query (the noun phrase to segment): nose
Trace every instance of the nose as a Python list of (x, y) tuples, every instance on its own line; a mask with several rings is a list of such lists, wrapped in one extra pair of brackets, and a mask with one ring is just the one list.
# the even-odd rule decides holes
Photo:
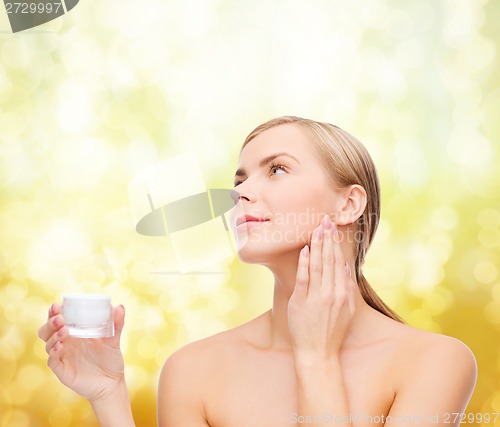
[(242, 198), (247, 199), (245, 200), (250, 201), (254, 200), (254, 196), (250, 195), (248, 195), (248, 192), (241, 190), (239, 191), (233, 190), (230, 192), (230, 196), (236, 205), (240, 200)]

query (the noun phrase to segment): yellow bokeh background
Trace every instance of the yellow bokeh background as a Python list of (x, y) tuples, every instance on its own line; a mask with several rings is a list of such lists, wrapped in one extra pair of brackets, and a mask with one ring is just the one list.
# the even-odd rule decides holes
[[(4, 7), (0, 11), (0, 427), (77, 427), (98, 425), (88, 403), (58, 383), (46, 365), (44, 345), (36, 336), (51, 303), (68, 291), (107, 293), (127, 310), (123, 347), (134, 414), (138, 427), (155, 425), (156, 382), (164, 360), (180, 346), (240, 324), (268, 310), (272, 302), (272, 275), (261, 266), (243, 264), (236, 256), (225, 261), (215, 274), (150, 274), (157, 269), (175, 269), (175, 257), (168, 239), (138, 235), (132, 218), (128, 189), (132, 177), (161, 160), (187, 151), (196, 152), (207, 188), (231, 188), (241, 142), (256, 125), (275, 116), (290, 114), (335, 123), (355, 135), (366, 145), (378, 168), (382, 191), (382, 219), (364, 268), (366, 277), (382, 298), (412, 326), (456, 337), (469, 345), (476, 357), (480, 374), (467, 413), (478, 414), (500, 412), (500, 177), (497, 167), (500, 162), (500, 2), (493, 0), (253, 1), (204, 0), (179, 2), (159, 0), (82, 0), (74, 9), (62, 17), (35, 28), (12, 35)], [(476, 420), (469, 425), (494, 425)]]

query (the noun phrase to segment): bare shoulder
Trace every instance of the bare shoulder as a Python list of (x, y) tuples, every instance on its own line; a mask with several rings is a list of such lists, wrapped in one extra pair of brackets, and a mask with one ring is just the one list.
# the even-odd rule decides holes
[(159, 376), (157, 405), (159, 426), (166, 427), (181, 425), (186, 425), (204, 427), (208, 425), (206, 410), (207, 398), (214, 393), (214, 372), (220, 371), (225, 364), (225, 359), (232, 356), (233, 361), (239, 346), (237, 335), (233, 329), (215, 334), (211, 336), (185, 345), (171, 354), (164, 363)]
[(429, 383), (443, 381), (464, 389), (472, 392), (477, 379), (477, 365), (475, 357), (471, 349), (462, 341), (454, 337), (422, 330), (405, 325), (397, 325), (398, 358), (399, 362), (395, 374), (397, 382), (397, 389), (402, 390), (410, 384), (415, 382), (415, 378), (429, 378)]
[(197, 364), (204, 368), (215, 362), (220, 362), (221, 358), (225, 354), (230, 355), (238, 350), (244, 343), (252, 340), (252, 335), (257, 335), (264, 314), (243, 324), (190, 343), (185, 345), (177, 350), (167, 359), (166, 363), (173, 363), (177, 364), (197, 362)]
[(427, 358), (432, 358), (438, 360), (449, 358), (465, 363), (475, 364), (475, 358), (471, 349), (462, 341), (454, 337), (442, 334), (422, 330), (406, 325), (402, 325), (401, 332), (401, 350), (414, 355), (415, 363)]
[(260, 321), (260, 316), (244, 324), (193, 342), (183, 346), (171, 354), (165, 362), (162, 371), (162, 376), (164, 371), (175, 371), (183, 373), (191, 383), (202, 383), (213, 371), (213, 366), (220, 366), (221, 362), (224, 358), (235, 358), (242, 349), (244, 343)]

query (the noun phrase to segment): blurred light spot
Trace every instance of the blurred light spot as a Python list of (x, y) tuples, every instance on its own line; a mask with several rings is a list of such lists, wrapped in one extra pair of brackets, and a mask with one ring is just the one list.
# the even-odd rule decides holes
[(26, 306), (27, 305), (10, 301), (4, 304), (4, 316), (7, 321), (12, 323), (16, 323), (22, 319), (26, 316)]
[(5, 295), (8, 299), (16, 301), (23, 301), (26, 296), (28, 292), (28, 285), (24, 282), (10, 282), (5, 288)]
[(57, 407), (50, 412), (49, 419), (49, 423), (54, 427), (66, 427), (70, 425), (72, 421), (72, 414), (71, 410), (65, 407)]
[(187, 339), (189, 342), (198, 340), (222, 331), (225, 329), (224, 323), (211, 316), (204, 310), (193, 311), (195, 310), (183, 314), (183, 325), (185, 326), (187, 334)]
[(495, 57), (495, 45), (489, 40), (484, 38), (479, 35), (477, 35), (459, 50), (457, 61), (457, 65), (462, 68), (462, 74), (471, 74), (481, 72), (493, 62)]
[(439, 325), (432, 320), (429, 314), (426, 310), (422, 309), (418, 309), (411, 312), (407, 319), (408, 324), (414, 327), (437, 333), (441, 333), (441, 329)]
[(491, 401), (491, 406), (492, 410), (496, 412), (500, 412), (500, 391), (494, 394)]
[(108, 170), (112, 155), (104, 141), (89, 138), (81, 139), (79, 136), (65, 141), (57, 146), (53, 151), (49, 168), (49, 176), (54, 186), (60, 190), (89, 190), (102, 183), (102, 177)]
[(476, 168), (488, 168), (492, 161), (492, 148), (490, 142), (480, 134), (478, 130), (471, 128), (466, 128), (462, 126), (456, 126), (452, 131), (447, 147), (447, 151), (450, 158), (456, 163), (464, 166), (472, 173), (476, 173)]
[(65, 219), (59, 219), (52, 222), (41, 236), (36, 238), (29, 249), (30, 275), (33, 280), (46, 281), (50, 280), (53, 269), (62, 268), (68, 270), (72, 269), (72, 263), (81, 258), (90, 255), (91, 249), (91, 243), (76, 223)]
[(138, 342), (137, 347), (137, 351), (140, 356), (145, 359), (150, 359), (155, 358), (159, 350), (159, 345), (157, 340), (153, 338), (149, 337), (142, 337)]
[(210, 309), (216, 317), (225, 315), (235, 308), (238, 304), (239, 300), (239, 296), (233, 289), (227, 289), (222, 292), (218, 293), (217, 296), (212, 299), (210, 303)]
[(424, 57), (424, 46), (419, 39), (413, 38), (409, 38), (401, 41), (397, 46), (396, 53), (397, 62), (407, 68), (414, 68), (419, 66), (422, 64)]
[(485, 227), (481, 228), (478, 234), (478, 239), (481, 245), (484, 247), (492, 249), (498, 246), (500, 247), (500, 229), (497, 227)]
[(453, 247), (453, 242), (449, 235), (441, 233), (435, 233), (430, 236), (428, 240), (428, 244), (432, 246), (437, 260), (442, 265), (448, 260), (451, 254)]
[(500, 324), (500, 303), (497, 301), (492, 301), (487, 304), (484, 308), (484, 315), (487, 321), (494, 324)]
[(389, 21), (390, 11), (385, 2), (368, 2), (360, 9), (362, 23), (368, 27), (376, 29), (384, 29), (387, 25)]
[(397, 165), (400, 188), (403, 191), (414, 188), (419, 188), (424, 184), (427, 178), (428, 174), (427, 162), (421, 147), (418, 142), (412, 139), (400, 139), (396, 145), (394, 151), (394, 164)]
[(19, 370), (17, 380), (18, 381), (23, 384), (24, 387), (28, 389), (33, 390), (39, 387), (44, 382), (45, 376), (45, 372), (39, 366), (32, 364), (22, 366)]
[(1, 70), (0, 68), (0, 103), (4, 103), (9, 100), (13, 92), (13, 86), (11, 82), (11, 81), (2, 68)]
[(420, 295), (430, 290), (442, 280), (444, 276), (444, 272), (440, 264), (437, 259), (434, 247), (432, 247), (416, 244), (409, 249), (409, 256), (412, 266), (412, 272), (409, 285), (412, 292), (416, 295)]
[(483, 260), (485, 261), (480, 261), (475, 265), (474, 270), (474, 276), (476, 279), (478, 281), (485, 284), (490, 283), (497, 278), (497, 268), (494, 263), (488, 260)]
[(4, 345), (0, 354), (0, 367), (1, 365), (0, 373), (0, 388), (4, 387), (11, 382), (13, 378), (16, 373), (17, 366), (17, 362), (15, 356), (12, 352), (8, 347)]
[(398, 10), (394, 10), (390, 12), (390, 21), (385, 30), (393, 37), (401, 39), (409, 36), (414, 30), (414, 19), (409, 12), (403, 12)]
[(3, 414), (1, 422), (2, 427), (30, 427), (30, 418), (28, 414), (24, 411), (16, 409), (11, 409), (4, 413)]
[(2, 63), (8, 66), (15, 68), (26, 69), (33, 53), (27, 45), (27, 38), (21, 37), (10, 37), (2, 42), (2, 48), (1, 53)]
[[(12, 142), (3, 142), (0, 145), (0, 188), (8, 188), (12, 191), (16, 191), (17, 188), (29, 188), (39, 176), (39, 170), (33, 153), (25, 146), (13, 140)], [(2, 137), (7, 141), (12, 138), (15, 139), (19, 138), (18, 132), (22, 132), (25, 125), (18, 117), (10, 113), (0, 115), (0, 127), (2, 130)], [(7, 134), (10, 126), (17, 126), (16, 133), (12, 135)], [(4, 120), (10, 121), (8, 126)]]
[(376, 81), (376, 86), (380, 96), (384, 98), (388, 102), (395, 104), (403, 100), (407, 92), (407, 84), (405, 78), (401, 72), (401, 70), (397, 65), (397, 63), (386, 60), (383, 60), (378, 63), (373, 71), (373, 76)]
[(150, 306), (152, 305), (146, 304), (142, 311), (143, 315), (143, 321), (146, 326), (147, 324), (147, 330), (146, 332), (149, 337), (157, 337), (160, 330), (165, 326), (165, 322), (163, 314), (157, 305)]
[(444, 230), (448, 231), (452, 230), (457, 226), (458, 222), (458, 215), (456, 211), (453, 207), (449, 206), (438, 206), (433, 209), (431, 215), (430, 222), (433, 227), (438, 230)]
[(26, 387), (25, 388), (25, 384), (24, 384), (19, 381), (14, 381), (9, 384), (6, 388), (7, 392), (9, 393), (16, 405), (22, 406), (27, 404), (31, 401), (32, 397), (32, 391)]
[(114, 54), (115, 55), (108, 55), (106, 59), (107, 63), (107, 72), (110, 77), (107, 87), (112, 92), (117, 95), (121, 92), (138, 84), (136, 73), (137, 71), (132, 63)]
[[(157, 354), (156, 359), (156, 363), (158, 367), (162, 367), (166, 360), (175, 350), (172, 349), (171, 345), (164, 345), (166, 346), (161, 346)], [(154, 383), (158, 384), (158, 382), (156, 378)]]
[(482, 227), (500, 227), (500, 210), (492, 208), (488, 208), (480, 211), (477, 217), (478, 224)]
[(132, 393), (139, 389), (143, 388), (149, 381), (149, 377), (150, 375), (146, 369), (141, 366), (134, 364), (125, 364), (125, 376), (131, 392), (131, 399), (132, 397)]
[(380, 102), (377, 102), (370, 106), (368, 116), (370, 125), (377, 129), (386, 129), (390, 127), (392, 123), (392, 119), (394, 115), (394, 113), (391, 106)]
[(58, 95), (57, 118), (59, 126), (64, 130), (71, 133), (75, 132), (80, 132), (86, 129), (92, 119), (93, 100), (92, 89), (84, 80), (67, 81), (61, 85)]
[(7, 323), (8, 328), (5, 332), (0, 338), (0, 348), (7, 348), (11, 351), (4, 352), (3, 355), (4, 358), (11, 358), (15, 360), (22, 356), (25, 350), (26, 341), (20, 331), (16, 324)]
[[(47, 354), (45, 351), (45, 344), (41, 339), (37, 339), (33, 341), (33, 354), (39, 359), (45, 361), (47, 360)], [(39, 328), (41, 325), (40, 323)]]
[(500, 304), (500, 283), (496, 283), (493, 287), (492, 285), (492, 296), (494, 300)]
[(451, 302), (450, 299), (445, 298), (445, 296), (435, 290), (424, 297), (422, 303), (422, 308), (427, 311), (428, 311), (431, 316), (437, 316), (443, 312), (449, 307)]
[(484, 13), (480, 7), (480, 3), (475, 0), (464, 0), (460, 1), (460, 7), (457, 7), (457, 2), (453, 0), (446, 1), (447, 11), (445, 15), (447, 18), (444, 29), (444, 38), (451, 46), (455, 46), (458, 44), (468, 40), (474, 35), (476, 29), (480, 28), (484, 21)]

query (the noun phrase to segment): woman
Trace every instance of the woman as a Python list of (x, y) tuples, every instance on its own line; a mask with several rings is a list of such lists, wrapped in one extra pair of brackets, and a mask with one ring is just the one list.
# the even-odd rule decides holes
[[(475, 385), (477, 370), (474, 356), (465, 344), (455, 338), (419, 330), (408, 326), (380, 300), (363, 276), (362, 265), (377, 228), (380, 212), (380, 194), (377, 174), (371, 158), (362, 144), (346, 132), (332, 125), (295, 117), (280, 117), (257, 127), (247, 138), (241, 150), (234, 191), (236, 205), (231, 214), (239, 255), (244, 262), (263, 264), (274, 274), (274, 296), (272, 309), (243, 325), (187, 345), (173, 353), (164, 364), (159, 380), (158, 421), (160, 427), (186, 426), (191, 427), (279, 427), (287, 425), (325, 425), (340, 424), (348, 426), (383, 425), (458, 425), (461, 417), (451, 414), (464, 412)], [(39, 332), (49, 354), (48, 363), (61, 382), (89, 400), (101, 426), (134, 426), (123, 371), (123, 360), (118, 343), (124, 323), (124, 308), (120, 305), (115, 311), (116, 336), (112, 338), (97, 340), (69, 339), (59, 305), (54, 304), (49, 311), (49, 319)]]

